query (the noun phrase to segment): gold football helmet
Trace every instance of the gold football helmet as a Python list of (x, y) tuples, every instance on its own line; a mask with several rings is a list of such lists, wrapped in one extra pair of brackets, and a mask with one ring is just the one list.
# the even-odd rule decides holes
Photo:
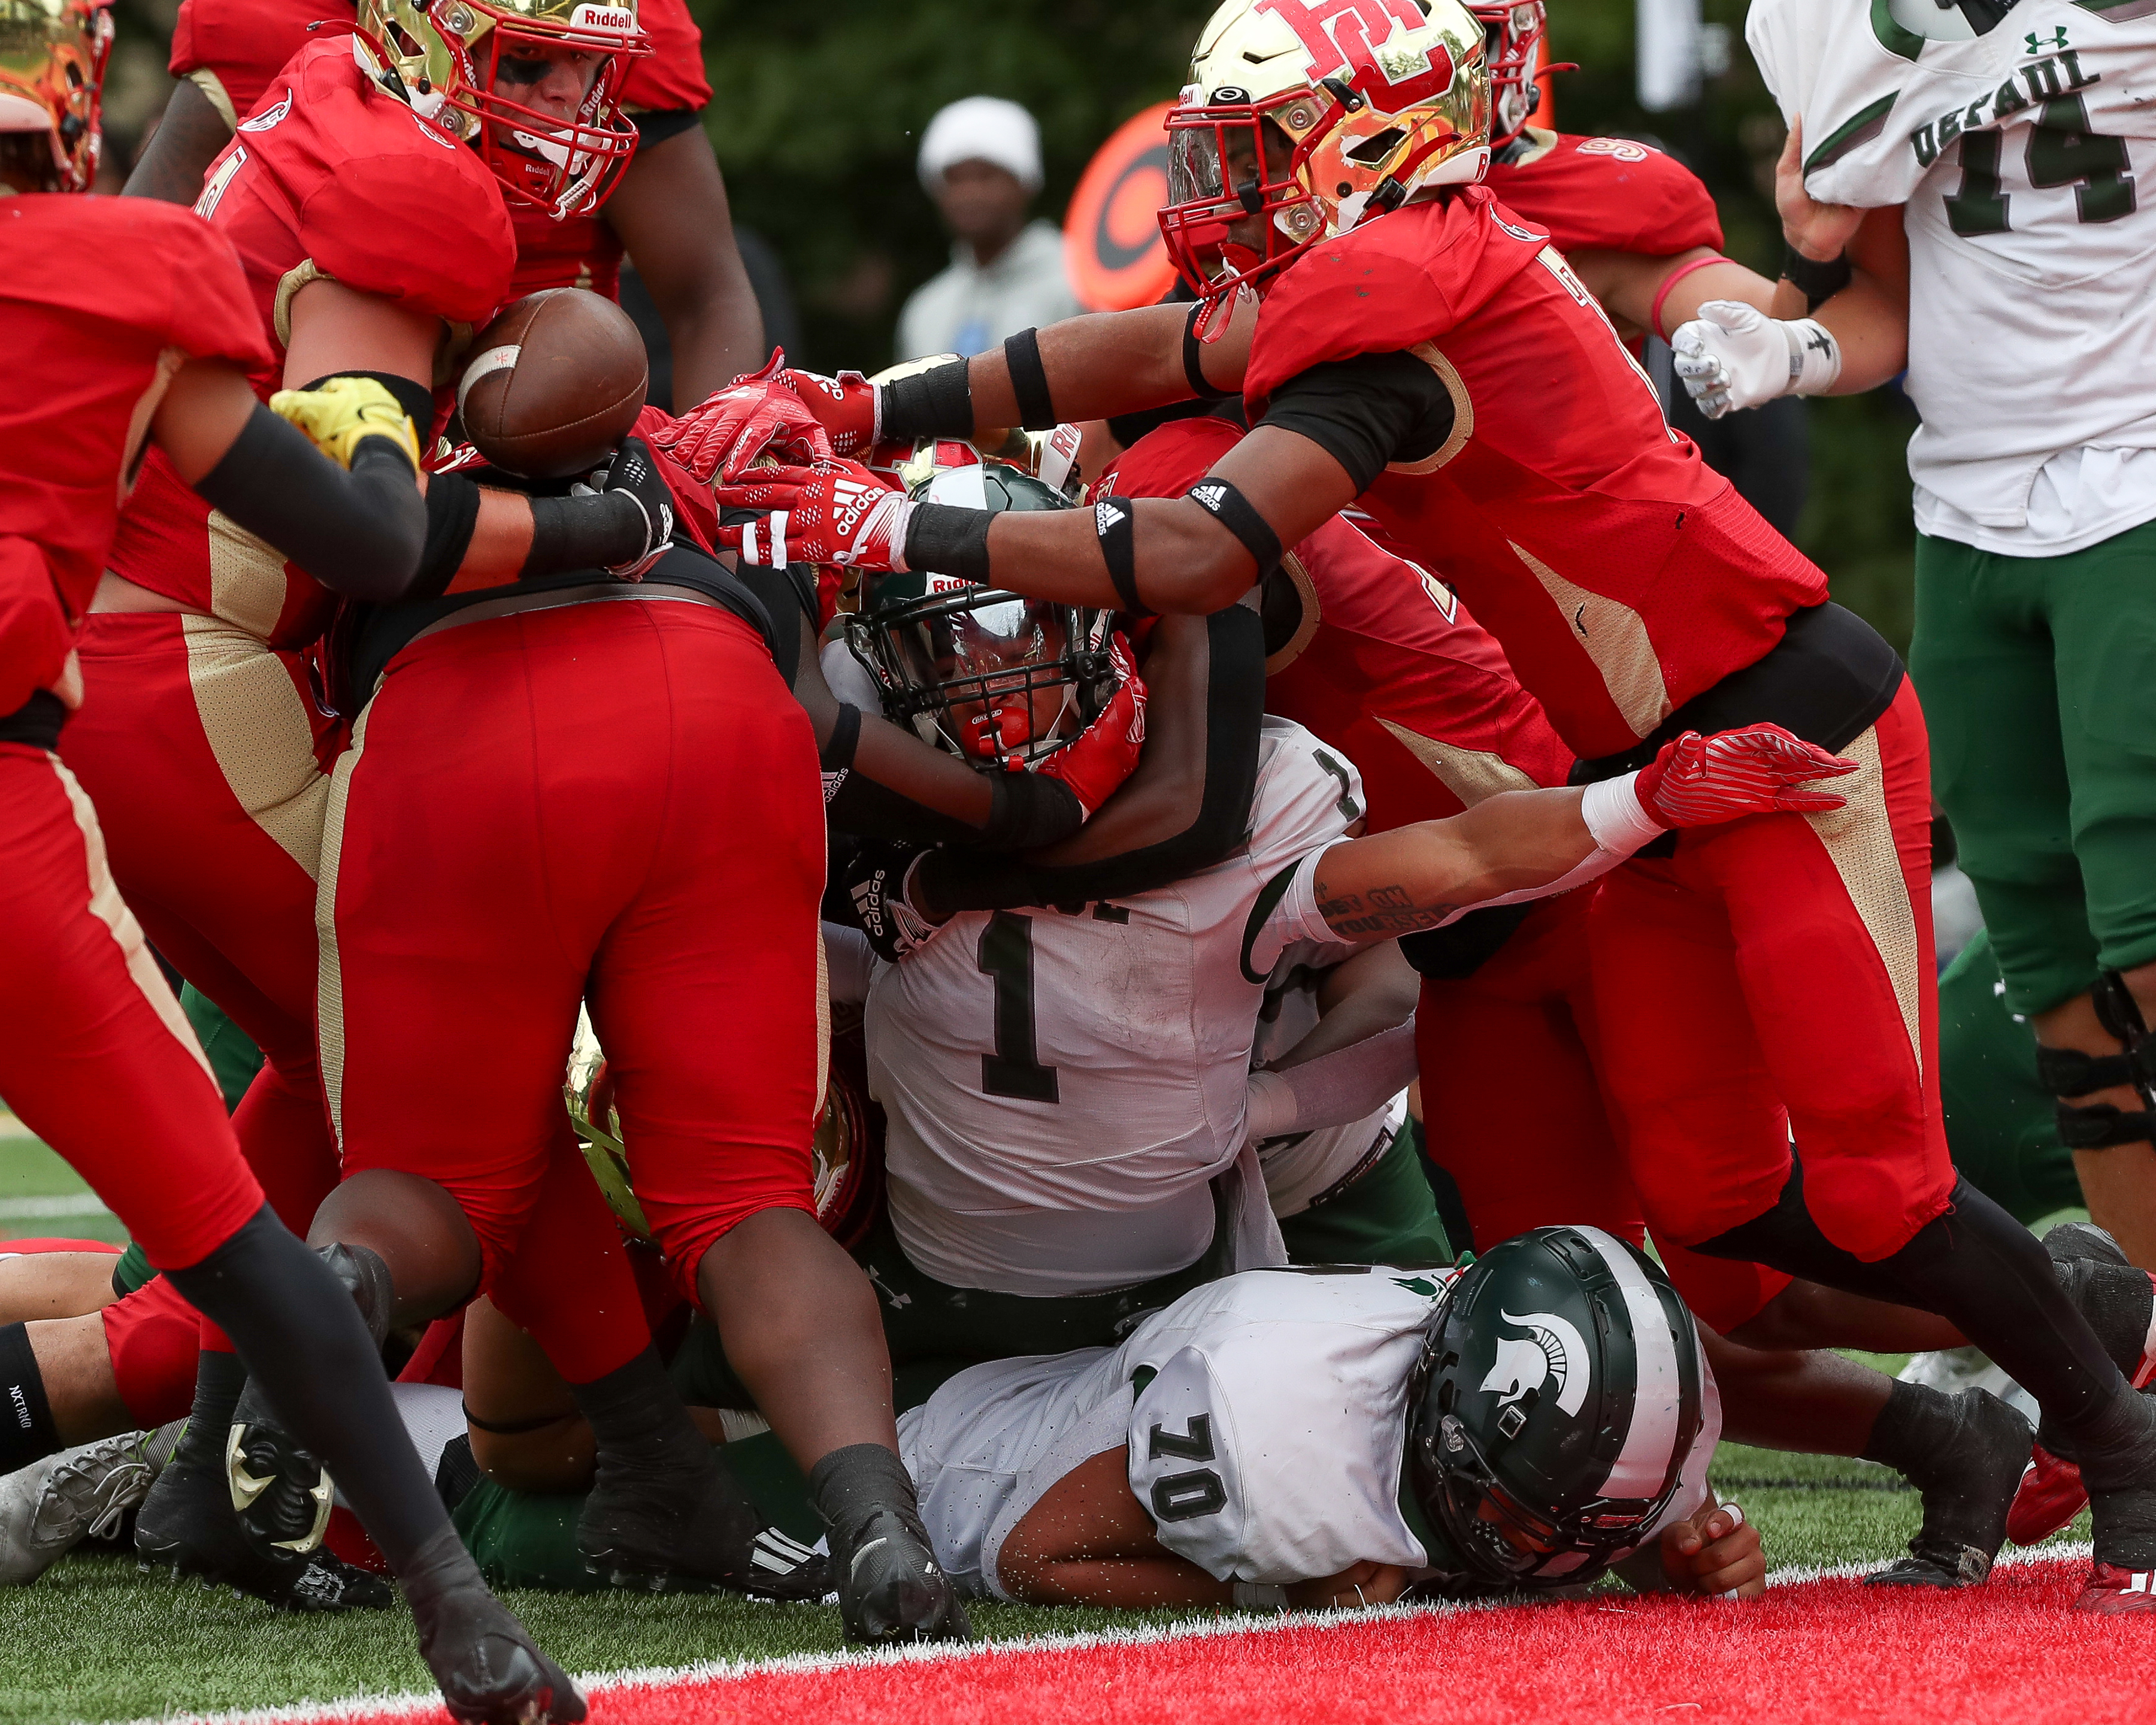
[[(512, 201), (542, 208), (557, 220), (596, 208), (609, 194), (634, 154), (639, 134), (620, 110), (621, 89), (630, 59), (651, 50), (629, 0), (360, 0), (357, 28), (362, 66), (422, 116), (479, 151)], [(565, 117), (512, 98), (503, 88), (536, 87), (550, 59), (565, 51), (588, 79), (574, 114)]]
[(1189, 82), (1168, 119), (1170, 201), (1159, 215), (1168, 250), (1187, 281), (1210, 297), (1276, 274), (1310, 244), (1395, 208), (1424, 187), (1479, 180), (1488, 162), (1489, 93), (1483, 28), (1457, 0), (1227, 0), (1204, 25), (1194, 54)]
[(39, 190), (64, 193), (87, 192), (94, 181), (100, 156), (101, 89), (115, 29), (105, 0), (0, 0), (0, 139), (4, 139), (8, 166)]

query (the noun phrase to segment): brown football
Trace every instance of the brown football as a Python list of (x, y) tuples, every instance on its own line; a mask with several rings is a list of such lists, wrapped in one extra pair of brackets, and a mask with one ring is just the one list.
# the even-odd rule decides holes
[(621, 307), (596, 293), (572, 287), (536, 292), (515, 301), (480, 334), (459, 384), (458, 402), (466, 435), (490, 464), (528, 478), (563, 478), (603, 466), (644, 407), (648, 383), (648, 359), (639, 331)]

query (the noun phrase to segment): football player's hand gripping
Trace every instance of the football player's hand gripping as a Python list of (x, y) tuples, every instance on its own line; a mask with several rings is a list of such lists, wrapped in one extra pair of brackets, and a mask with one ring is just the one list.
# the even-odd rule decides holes
[(776, 567), (798, 562), (888, 572), (906, 568), (903, 553), (907, 522), (916, 506), (867, 468), (854, 461), (840, 459), (808, 466), (757, 470), (741, 483), (718, 488), (721, 504), (768, 511), (757, 520), (719, 529), (719, 548), (735, 551), (751, 566)]
[(783, 350), (774, 350), (772, 361), (758, 372), (743, 376), (652, 434), (651, 441), (704, 485), (738, 480), (766, 457), (802, 466), (829, 459), (835, 453), (829, 435), (797, 390), (793, 374), (784, 370)]
[(711, 460), (713, 471), (732, 480), (746, 469), (747, 460), (729, 460), (757, 415), (773, 411), (781, 395), (792, 398), (805, 416), (824, 429), (833, 454), (855, 456), (874, 446), (878, 428), (878, 389), (861, 372), (849, 371), (833, 377), (786, 367), (783, 350), (774, 349), (771, 361), (758, 372), (744, 375), (680, 416), (680, 423), (690, 427), (700, 458)]
[(1095, 720), (1076, 739), (1042, 762), (1035, 771), (1064, 783), (1076, 798), (1087, 819), (1130, 777), (1146, 738), (1147, 688), (1133, 662), (1125, 637), (1119, 633), (1111, 637), (1110, 656), (1119, 681), (1116, 691)]
[(626, 437), (608, 466), (592, 475), (592, 489), (603, 496), (618, 497), (634, 504), (642, 521), (642, 548), (623, 562), (606, 566), (608, 573), (622, 581), (639, 581), (670, 549), (675, 523), (673, 496), (649, 448), (639, 437)]
[(1666, 1527), (1659, 1538), (1664, 1574), (1673, 1589), (1725, 1598), (1757, 1599), (1764, 1594), (1766, 1567), (1759, 1532), (1746, 1521), (1740, 1507), (1732, 1502)]
[(1815, 319), (1778, 320), (1742, 301), (1711, 300), (1700, 306), (1698, 317), (1681, 326), (1672, 336), (1673, 369), (1707, 417), (1717, 419), (1735, 410), (1755, 407), (1785, 394), (1813, 395), (1828, 393), (1840, 379), (1843, 370), (1841, 351), (1834, 334)]
[(418, 437), (411, 419), (393, 393), (375, 378), (346, 375), (329, 377), (310, 388), (279, 390), (269, 399), (270, 410), (301, 430), (321, 452), (349, 470), (362, 444), (368, 439), (385, 439), (403, 453), (415, 473), (420, 466)]
[(1585, 788), (1509, 793), (1486, 799), (1460, 815), (1341, 844), (1304, 860), (1282, 902), (1283, 913), (1298, 924), (1300, 937), (1375, 940), (1441, 925), (1476, 906), (1549, 896), (1597, 878), (1671, 829), (1697, 827), (1762, 814), (1825, 812), (1840, 808), (1845, 798), (1816, 783), (1856, 771), (1856, 766), (1768, 723), (1704, 738), (1690, 732), (1666, 745), (1645, 769)]

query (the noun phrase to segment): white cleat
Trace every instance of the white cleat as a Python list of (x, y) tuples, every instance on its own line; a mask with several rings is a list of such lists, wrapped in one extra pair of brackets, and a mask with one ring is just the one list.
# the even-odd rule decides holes
[(87, 1537), (107, 1537), (116, 1530), (123, 1516), (143, 1500), (172, 1445), (157, 1441), (162, 1435), (138, 1430), (55, 1453), (0, 1480), (0, 1585), (26, 1586)]

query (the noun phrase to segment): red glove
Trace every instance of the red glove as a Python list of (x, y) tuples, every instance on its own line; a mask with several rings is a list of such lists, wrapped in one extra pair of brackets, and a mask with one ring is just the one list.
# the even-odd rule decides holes
[(650, 441), (704, 485), (740, 478), (760, 459), (767, 455), (796, 465), (829, 459), (834, 452), (829, 435), (797, 391), (793, 374), (783, 369), (783, 351), (775, 350), (771, 362), (758, 372), (742, 376), (651, 435)]
[(1080, 737), (1043, 761), (1037, 770), (1041, 776), (1060, 780), (1075, 794), (1088, 819), (1135, 769), (1145, 737), (1147, 691), (1131, 658), (1127, 643), (1119, 633), (1111, 638), (1109, 655), (1119, 678), (1119, 686), (1103, 711)]
[(1856, 772), (1858, 764), (1835, 756), (1774, 724), (1762, 723), (1706, 738), (1689, 732), (1665, 746), (1650, 765), (1638, 774), (1635, 789), (1646, 814), (1669, 828), (1697, 827), (1767, 812), (1827, 812), (1844, 807), (1845, 798), (1825, 790), (1804, 788), (1812, 782)]
[(715, 488), (720, 504), (768, 511), (760, 521), (718, 528), (719, 549), (737, 551), (750, 566), (778, 567), (791, 562), (855, 566), (874, 571), (902, 570), (906, 523), (915, 506), (902, 493), (856, 462), (836, 459), (809, 467), (758, 469), (739, 483)]

